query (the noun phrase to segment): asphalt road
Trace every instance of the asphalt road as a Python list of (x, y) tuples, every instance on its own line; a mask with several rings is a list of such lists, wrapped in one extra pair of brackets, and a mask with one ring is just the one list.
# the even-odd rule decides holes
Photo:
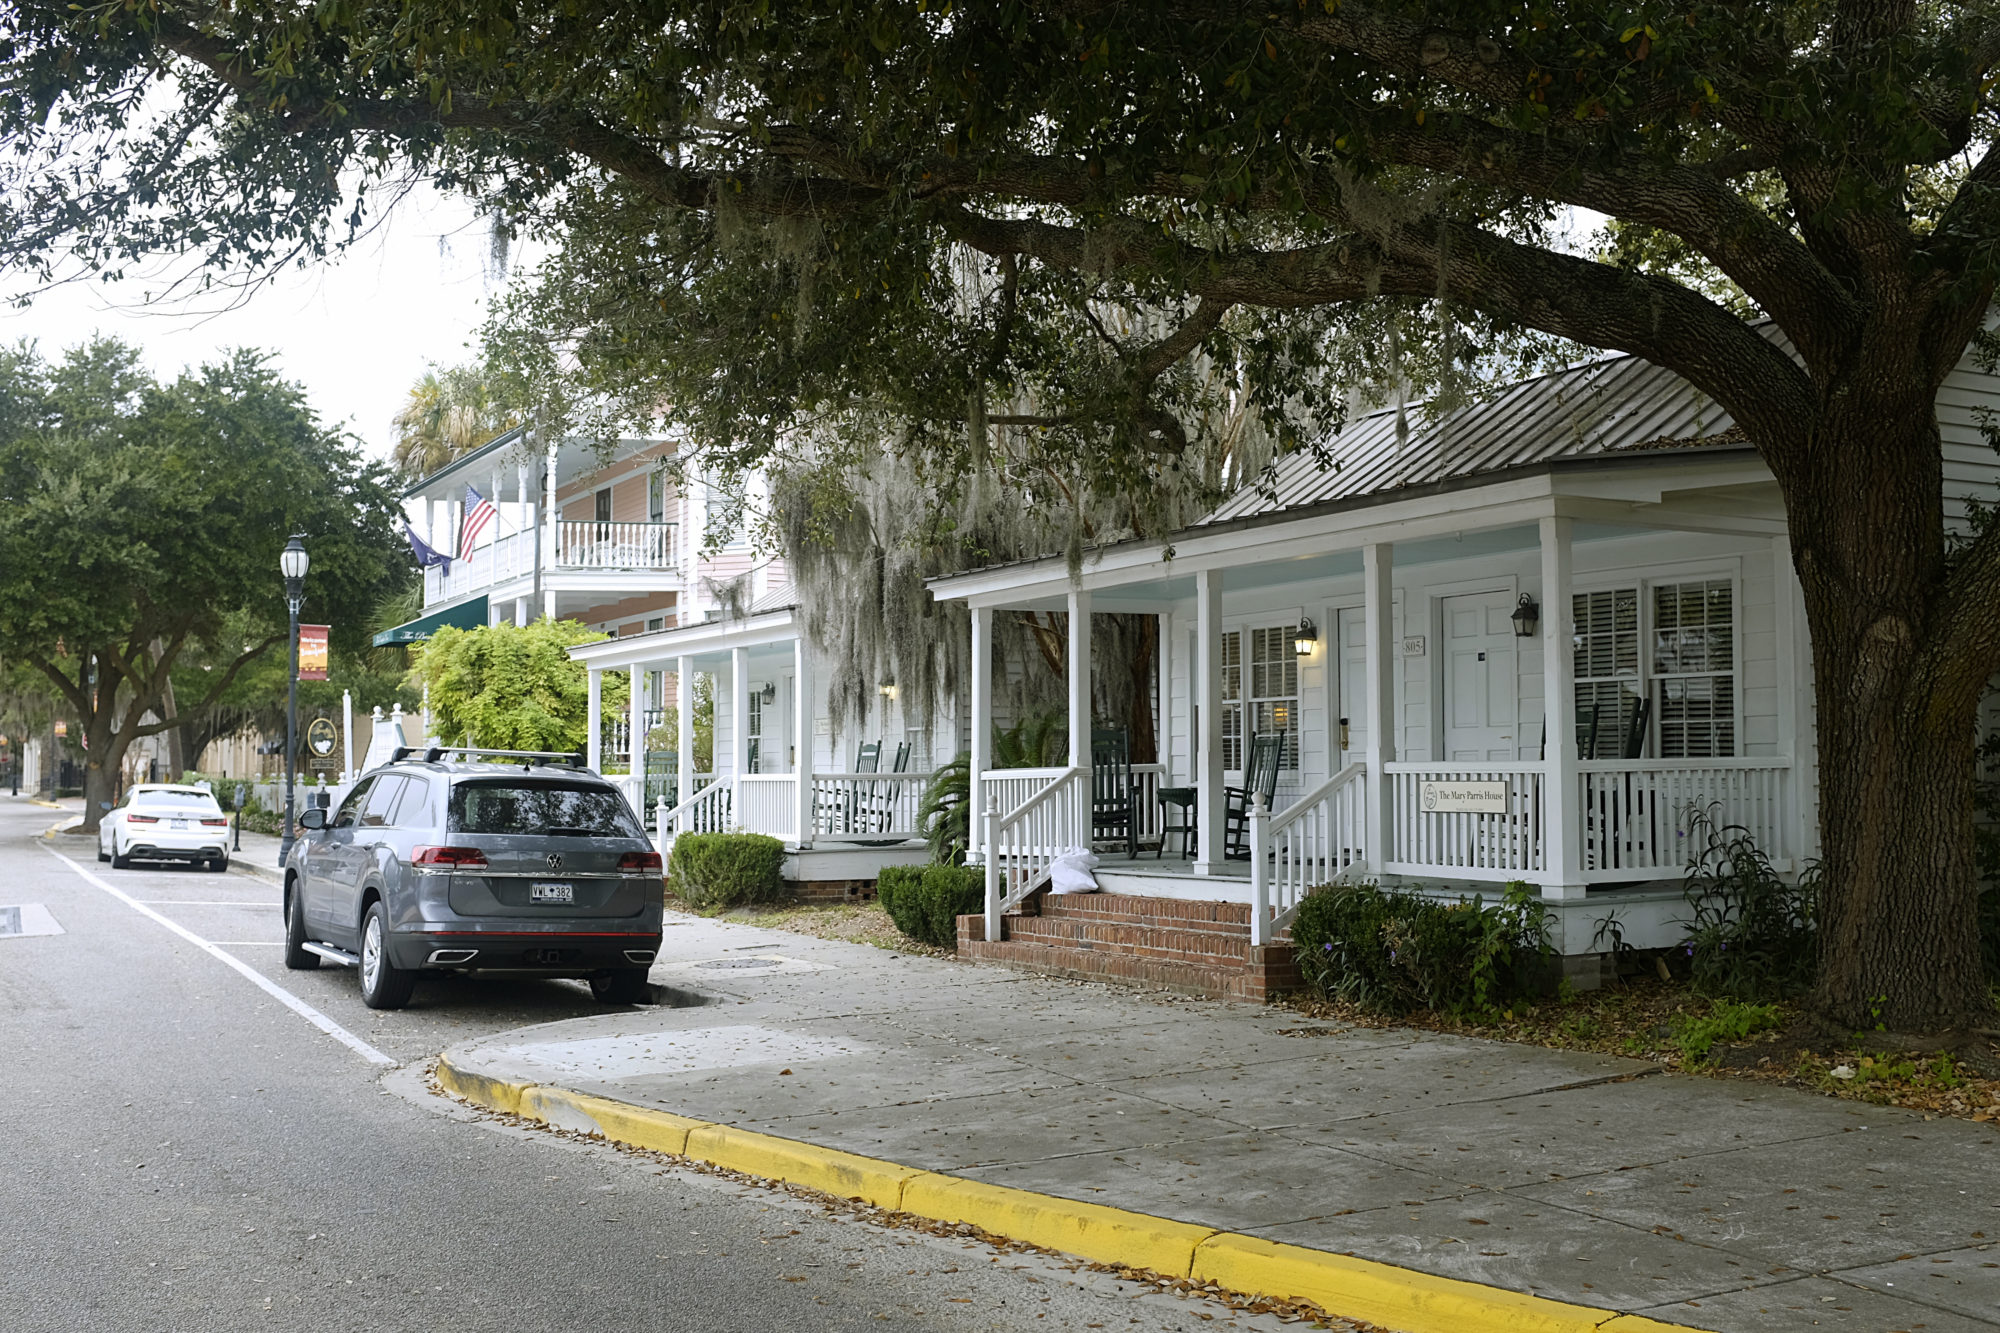
[(42, 1330), (686, 1330), (715, 1333), (845, 1329), (1279, 1328), (1275, 1320), (1163, 1295), (1052, 1260), (862, 1222), (780, 1193), (472, 1114), (424, 1089), (424, 1061), (465, 1036), (601, 1011), (581, 983), (426, 982), (409, 1010), (379, 1014), (361, 1005), (350, 970), (285, 971), (277, 889), (244, 873), (99, 866), (89, 838), (39, 836), (60, 814), (0, 796), (0, 929), (14, 919), (5, 908), (39, 904), (63, 933), (0, 936), (0, 1330)]

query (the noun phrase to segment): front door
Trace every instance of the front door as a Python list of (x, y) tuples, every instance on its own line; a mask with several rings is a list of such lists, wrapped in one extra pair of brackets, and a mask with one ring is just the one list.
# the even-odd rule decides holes
[(1366, 621), (1363, 607), (1340, 608), (1335, 615), (1337, 653), (1339, 660), (1337, 742), (1340, 754), (1336, 770), (1364, 759), (1367, 742), (1368, 714), (1366, 664)]
[(1513, 602), (1505, 592), (1492, 592), (1442, 598), (1445, 716), (1444, 757), (1453, 762), (1515, 762), (1522, 751), (1519, 734), (1520, 692), (1517, 640), (1511, 620)]

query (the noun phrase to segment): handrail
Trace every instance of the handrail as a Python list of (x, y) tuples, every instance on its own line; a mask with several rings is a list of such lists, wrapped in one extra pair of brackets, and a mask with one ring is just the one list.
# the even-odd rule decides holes
[[(987, 939), (999, 939), (1001, 917), (1007, 907), (1020, 903), (1040, 882), (1055, 858), (1077, 845), (1088, 845), (1088, 814), (1080, 804), (1088, 795), (1089, 766), (1073, 766), (1058, 770), (1051, 781), (1005, 815), (996, 809), (986, 811), (983, 845)], [(1008, 889), (1002, 892), (1003, 860), (1011, 862), (1004, 869)]]
[(1251, 946), (1263, 946), (1294, 917), (1305, 895), (1314, 884), (1367, 861), (1365, 763), (1355, 761), (1317, 786), (1276, 815), (1265, 809), (1260, 792), (1248, 815), (1252, 888)]
[(697, 813), (696, 808), (705, 802), (720, 804), (731, 790), (729, 784), (712, 780), (709, 785), (702, 788), (669, 810), (665, 808), (665, 800), (658, 803), (659, 836), (664, 843), (669, 843), (679, 832), (683, 817)]

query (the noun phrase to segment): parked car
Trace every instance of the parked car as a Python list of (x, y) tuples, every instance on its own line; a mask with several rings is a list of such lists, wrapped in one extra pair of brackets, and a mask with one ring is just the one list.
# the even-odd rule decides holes
[(420, 972), (585, 978), (602, 1003), (636, 1003), (648, 998), (647, 974), (660, 945), (664, 902), (661, 859), (620, 790), (570, 756), (539, 752), (397, 749), (390, 763), (364, 774), (333, 809), (307, 809), (299, 819), (302, 832), (284, 869), (285, 964), (307, 970), (327, 961), (358, 967), (363, 1001), (374, 1009), (406, 1005)]
[(173, 784), (135, 784), (99, 824), (98, 860), (124, 870), (135, 860), (161, 860), (205, 864), (212, 872), (227, 870), (229, 821), (208, 788)]

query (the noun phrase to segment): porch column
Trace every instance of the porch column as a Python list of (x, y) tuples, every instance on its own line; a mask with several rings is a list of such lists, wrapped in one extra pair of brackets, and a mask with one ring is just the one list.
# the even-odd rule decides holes
[(550, 576), (556, 567), (558, 508), (556, 497), (558, 446), (551, 442), (546, 458), (544, 496), (542, 519), (538, 540), (542, 543), (543, 599), (542, 615), (552, 621), (556, 616), (556, 597)]
[(1156, 761), (1161, 765), (1158, 787), (1175, 786), (1171, 738), (1173, 731), (1173, 619), (1170, 612), (1157, 615), (1155, 668), (1158, 703), (1155, 731)]
[(1363, 546), (1366, 701), (1367, 735), (1365, 745), (1368, 853), (1371, 869), (1380, 876), (1394, 855), (1392, 785), (1386, 766), (1397, 758), (1397, 721), (1395, 691), (1396, 647), (1394, 631), (1393, 545), (1384, 543)]
[[(694, 794), (693, 721), (694, 699), (693, 665), (691, 659), (683, 656), (675, 659), (677, 719), (676, 751), (677, 769), (677, 805), (690, 800)], [(665, 837), (672, 831), (663, 829), (660, 836)]]
[(516, 597), (514, 605), (514, 623), (516, 627), (525, 627), (529, 622), (529, 599), (525, 597)]
[[(629, 671), (628, 714), (628, 776), (643, 776), (645, 693), (643, 669), (635, 663)], [(643, 804), (643, 784), (641, 799), (634, 804)]]
[(1546, 732), (1543, 813), (1546, 868), (1542, 896), (1554, 899), (1582, 897), (1585, 892), (1581, 835), (1581, 797), (1577, 747), (1572, 630), (1572, 519), (1550, 515), (1539, 520), (1542, 595), (1541, 622)]
[(1810, 649), (1800, 587), (1788, 534), (1771, 538), (1776, 652), (1776, 677), (1779, 695), (1776, 753), (1789, 765), (1781, 795), (1782, 811), (1779, 822), (1788, 845), (1768, 850), (1773, 857), (1787, 857), (1797, 865), (1810, 854), (1816, 839), (1805, 791), (1816, 789), (1816, 783), (1810, 783), (1799, 736), (1810, 731), (1811, 718), (1801, 713), (1811, 699)]
[(968, 818), (969, 859), (983, 864), (985, 853), (985, 829), (986, 797), (982, 774), (991, 764), (992, 698), (991, 680), (992, 632), (992, 608), (974, 607), (971, 611), (971, 659)]
[[(1068, 761), (1071, 768), (1088, 767), (1091, 761), (1091, 646), (1091, 593), (1073, 589), (1068, 595)], [(1090, 787), (1088, 782), (1078, 785), (1077, 816), (1081, 847), (1091, 846), (1090, 807)]]
[(748, 768), (749, 737), (747, 727), (748, 667), (746, 648), (731, 648), (731, 693), (729, 703), (732, 787), (732, 823), (746, 831), (759, 832), (748, 828), (743, 819), (743, 796), (742, 779)]
[(1192, 723), (1194, 730), (1195, 780), (1198, 788), (1195, 874), (1210, 875), (1222, 864), (1224, 812), (1221, 731), (1220, 635), (1221, 631), (1221, 571), (1204, 570), (1196, 572), (1197, 642)]
[(601, 696), (602, 670), (592, 666), (587, 672), (586, 761), (588, 767), (595, 772), (602, 772), (601, 719)]
[(802, 629), (794, 644), (794, 713), (793, 717), (795, 800), (794, 826), (796, 844), (803, 849), (811, 843), (813, 801), (814, 711), (814, 688), (809, 647), (805, 634)]

